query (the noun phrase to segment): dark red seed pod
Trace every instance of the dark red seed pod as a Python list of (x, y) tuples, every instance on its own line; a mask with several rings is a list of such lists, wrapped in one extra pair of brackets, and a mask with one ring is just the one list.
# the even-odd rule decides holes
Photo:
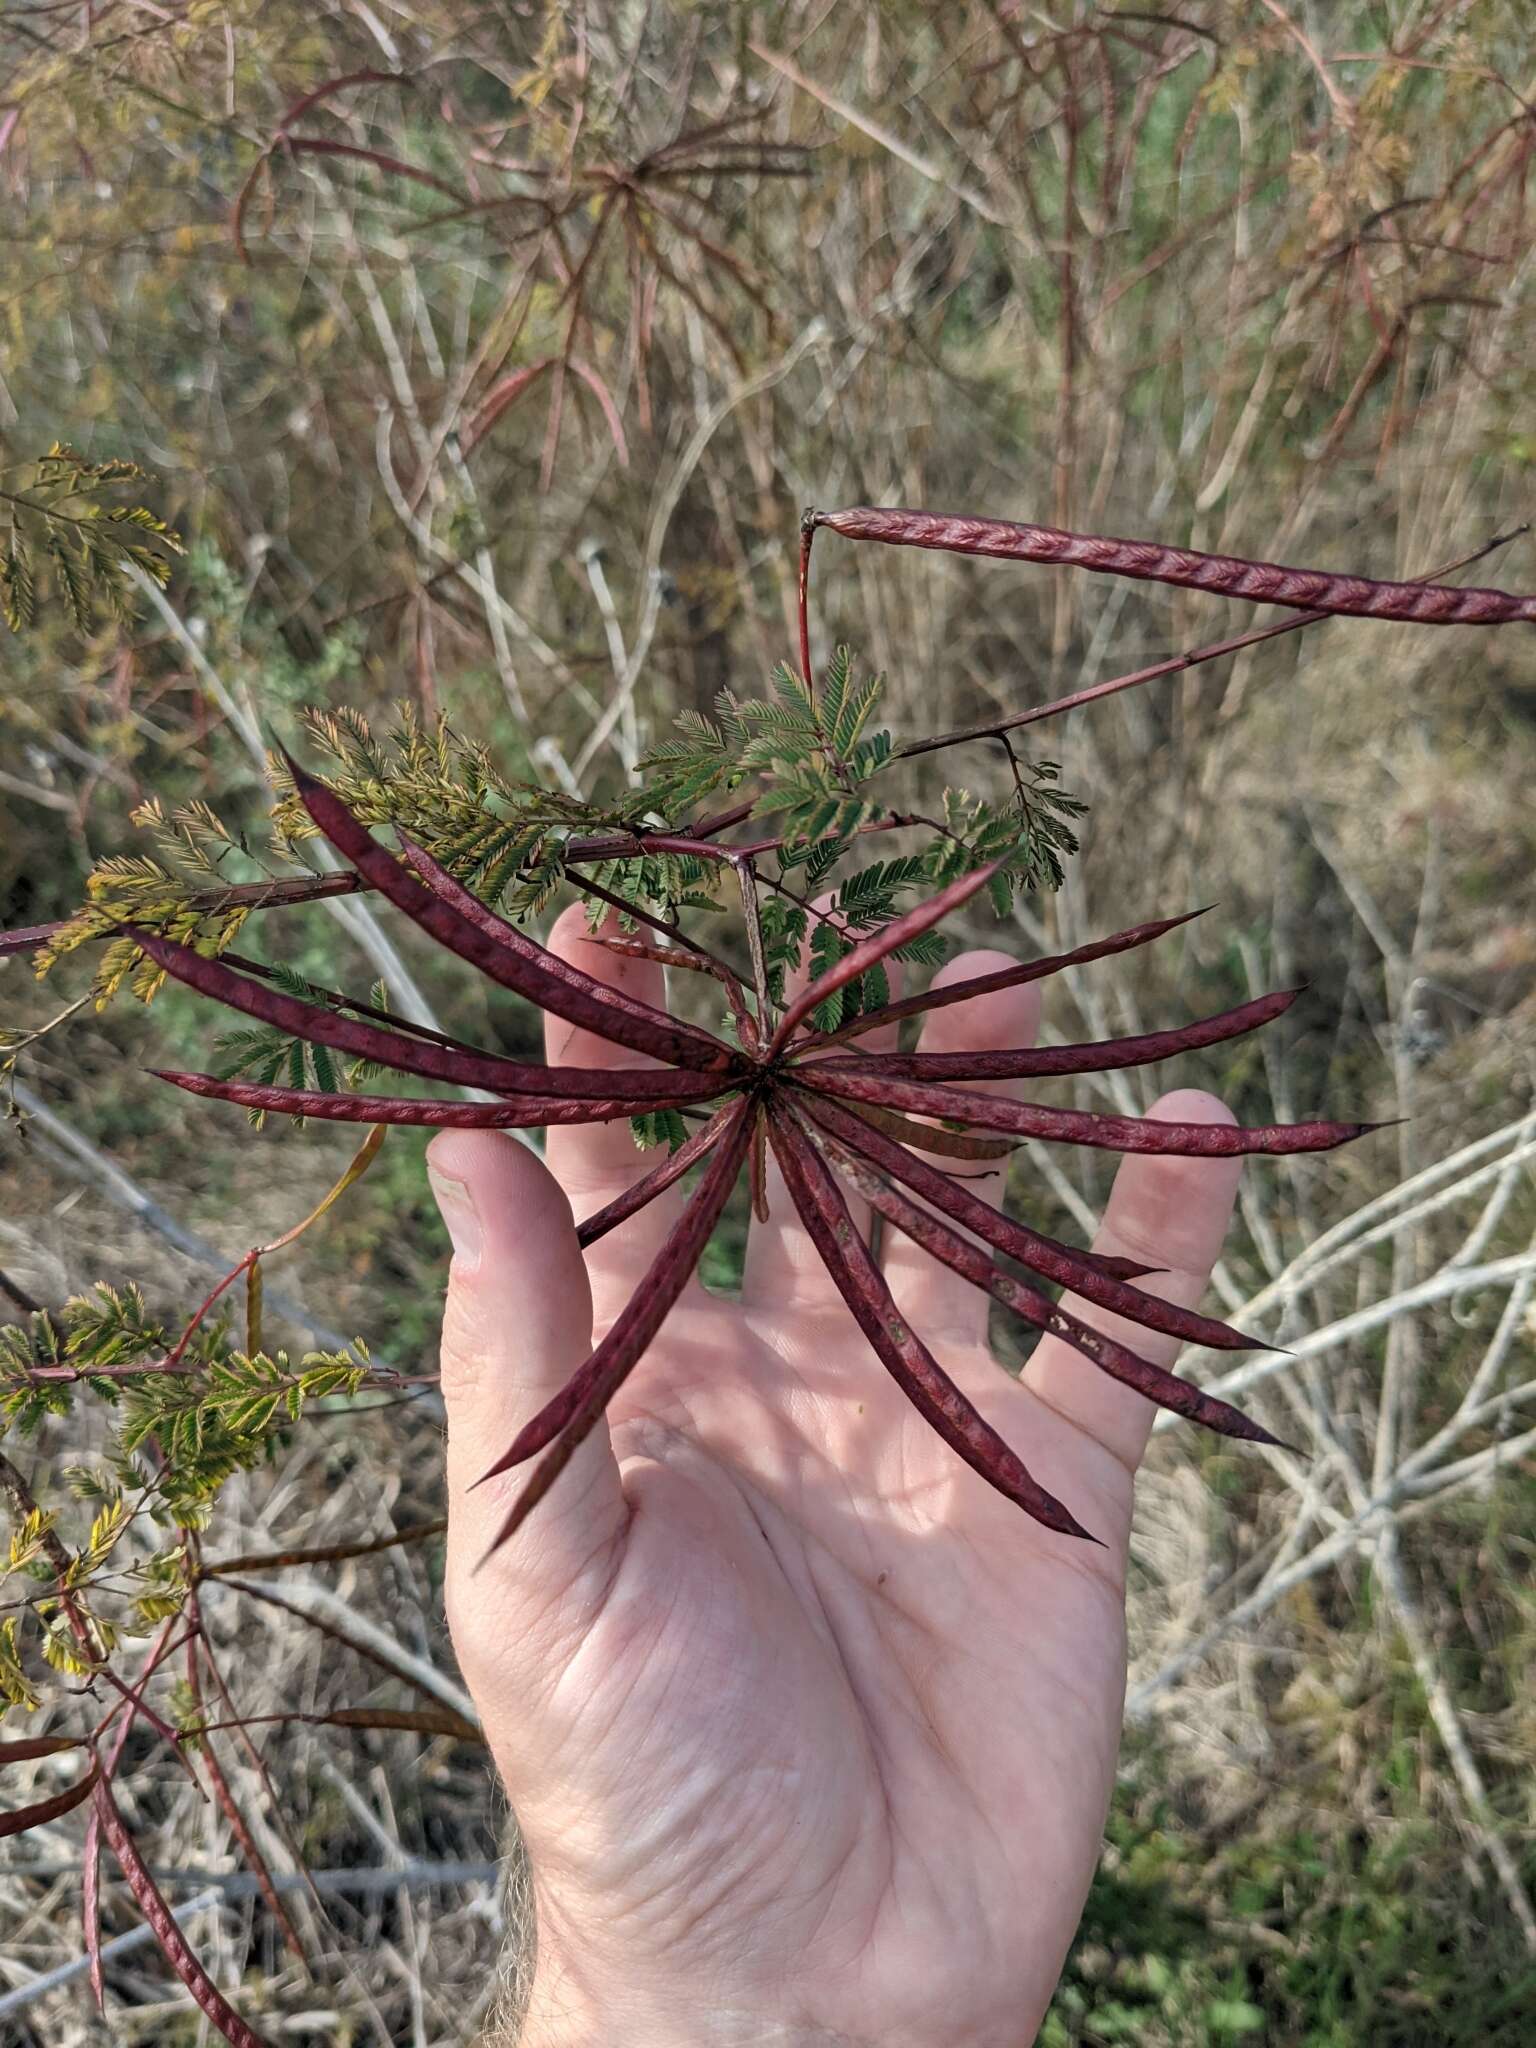
[(584, 1249), (641, 1210), (674, 1183), (711, 1151), (725, 1130), (736, 1108), (733, 1100), (717, 1112), (708, 1123), (622, 1193), (578, 1225), (577, 1238)]
[(1040, 1331), (1056, 1335), (1106, 1373), (1157, 1404), (1223, 1435), (1272, 1445), (1278, 1441), (1269, 1431), (1234, 1407), (1141, 1356), (1058, 1306), (1042, 1293), (998, 1269), (986, 1252), (918, 1203), (900, 1194), (889, 1182), (811, 1126), (809, 1133), (837, 1169), (881, 1215), (936, 1258)]
[(318, 828), (370, 884), (437, 941), (495, 981), (552, 1014), (615, 1043), (665, 1063), (723, 1071), (739, 1064), (739, 1055), (712, 1035), (656, 1012), (654, 1020), (611, 1002), (580, 983), (591, 980), (519, 935), (528, 951), (513, 949), (437, 895), (375, 839), (336, 794), (285, 756), (297, 792)]
[(746, 1155), (754, 1120), (749, 1103), (737, 1102), (701, 1182), (658, 1255), (603, 1340), (563, 1389), (522, 1429), (504, 1454), (475, 1483), (480, 1485), (549, 1447), (546, 1455), (514, 1503), (487, 1552), (487, 1558), (509, 1540), (553, 1484), (646, 1350), (693, 1272), (736, 1181)]
[(63, 1817), (85, 1801), (95, 1789), (99, 1774), (99, 1766), (92, 1762), (77, 1782), (64, 1790), (19, 1808), (0, 1810), (0, 1838), (26, 1832), (33, 1828)]
[(953, 981), (862, 1015), (837, 1030), (818, 1039), (817, 1050), (874, 1030), (987, 994), (1048, 978), (1067, 969), (1147, 945), (1205, 912), (1196, 910), (1174, 917), (1143, 923), (1059, 955), (1044, 957), (984, 975)]
[(1105, 1072), (1147, 1064), (1226, 1041), (1263, 1026), (1286, 1011), (1301, 991), (1295, 989), (1267, 995), (1232, 1010), (1174, 1029), (1118, 1039), (1015, 1051), (858, 1055), (842, 1055), (803, 1063), (800, 1070), (807, 1075), (847, 1071), (894, 1079), (933, 1082), (968, 1082)]
[(1321, 1121), (1251, 1127), (1107, 1115), (1022, 1103), (957, 1087), (886, 1079), (881, 1075), (802, 1066), (795, 1070), (797, 1086), (912, 1114), (1034, 1138), (1129, 1153), (1224, 1157), (1264, 1154), (1284, 1155), (1333, 1149), (1379, 1127), (1370, 1123)]
[(94, 1798), (102, 1832), (159, 1947), (208, 2020), (234, 2048), (271, 2048), (269, 2043), (252, 2029), (225, 1999), (191, 1949), (120, 1814), (106, 1778), (100, 1778), (94, 1787)]
[(790, 1003), (769, 1045), (769, 1057), (781, 1051), (796, 1030), (829, 996), (885, 961), (892, 953), (924, 934), (973, 897), (998, 870), (1002, 863), (994, 860), (953, 881), (932, 898), (886, 924), (813, 981)]
[(655, 1006), (615, 989), (543, 947), (484, 904), (403, 832), (397, 835), (408, 861), (435, 894), (503, 950), (550, 973), (578, 993), (641, 1023), (682, 1035), (695, 1044), (700, 1057), (717, 1064), (720, 1045), (710, 1034), (680, 1021)]
[(1254, 1349), (1257, 1341), (1219, 1320), (1163, 1301), (1129, 1284), (1094, 1254), (1074, 1251), (1003, 1214), (948, 1175), (866, 1125), (846, 1107), (827, 1097), (805, 1096), (802, 1102), (813, 1121), (835, 1135), (849, 1151), (906, 1185), (950, 1218), (1042, 1277), (1135, 1322), (1208, 1347), (1227, 1350)]
[(622, 1080), (624, 1092), (654, 1103), (693, 1100), (701, 1073), (666, 1069), (553, 1067), (450, 1047), (398, 1033), (287, 994), (265, 982), (240, 975), (222, 961), (140, 928), (128, 927), (128, 933), (164, 971), (193, 989), (287, 1034), (391, 1069), (458, 1086), (482, 1088), (498, 1094), (613, 1095)]
[(1151, 542), (1079, 534), (1055, 528), (897, 508), (856, 507), (817, 515), (814, 522), (848, 538), (1077, 568), (1201, 590), (1213, 594), (1328, 613), (1432, 625), (1536, 622), (1536, 596), (1512, 594), (1495, 589), (1384, 581), (1234, 557), (1205, 554)]
[[(598, 1098), (519, 1097), (490, 1103), (448, 1102), (423, 1098), (393, 1098), (302, 1090), (165, 1070), (151, 1070), (157, 1077), (188, 1092), (266, 1112), (341, 1122), (447, 1128), (513, 1129), (613, 1121), (653, 1112), (655, 1101), (632, 1097)], [(720, 1092), (718, 1083), (699, 1087), (691, 1099), (699, 1101)]]
[(822, 1260), (876, 1354), (922, 1416), (957, 1454), (1003, 1495), (1044, 1526), (1062, 1534), (1097, 1542), (1065, 1505), (1038, 1483), (1018, 1456), (945, 1373), (899, 1311), (882, 1274), (854, 1224), (845, 1201), (830, 1172), (793, 1114), (782, 1110), (769, 1116), (770, 1138), (792, 1199)]

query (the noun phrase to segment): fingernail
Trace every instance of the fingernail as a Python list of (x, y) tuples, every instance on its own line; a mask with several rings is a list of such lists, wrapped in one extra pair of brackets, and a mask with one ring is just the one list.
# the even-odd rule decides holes
[(455, 1260), (465, 1271), (474, 1272), (479, 1266), (483, 1241), (481, 1222), (468, 1186), (462, 1180), (442, 1177), (429, 1169), (429, 1179), (435, 1199), (451, 1240)]

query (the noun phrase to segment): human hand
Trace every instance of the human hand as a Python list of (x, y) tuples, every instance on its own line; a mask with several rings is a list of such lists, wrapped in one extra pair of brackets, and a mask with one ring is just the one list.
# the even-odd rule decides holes
[[(989, 1353), (986, 1299), (904, 1239), (887, 1246), (883, 1264), (898, 1302), (949, 1374), (1104, 1547), (1046, 1531), (986, 1485), (918, 1417), (857, 1330), (774, 1177), (767, 1225), (753, 1223), (739, 1301), (689, 1285), (647, 1355), (522, 1531), (475, 1572), (527, 1472), (518, 1468), (472, 1492), (472, 1484), (578, 1365), (632, 1292), (685, 1199), (676, 1188), (582, 1255), (572, 1226), (652, 1165), (623, 1124), (551, 1129), (545, 1163), (511, 1139), (486, 1130), (440, 1134), (428, 1151), (433, 1184), (455, 1243), (442, 1345), (449, 1494), (447, 1601), (452, 1637), (531, 1856), (539, 1936), (527, 2048), (603, 2043), (625, 2048), (1022, 2048), (1034, 2038), (1077, 1924), (1101, 1842), (1119, 1740), (1125, 1675), (1124, 1570), (1134, 1473), (1155, 1411), (1052, 1337), (1042, 1340), (1016, 1383)], [(1121, 1165), (1096, 1246), (1163, 1268), (1147, 1288), (1190, 1306), (1201, 1296), (1231, 1213), (1240, 1161), (1143, 1155)], [(1028, 1045), (1037, 1027), (1038, 988), (1025, 985), (931, 1014), (924, 1050)], [(663, 1002), (660, 970), (588, 944), (579, 908), (558, 921), (554, 950), (629, 992)], [(612, 1066), (634, 1057), (551, 1018), (550, 1061)], [(1167, 1364), (1178, 1344), (1076, 1301), (1073, 1312)], [(1212, 1097), (1180, 1090), (1151, 1111), (1166, 1118), (1226, 1119)], [(940, 973), (944, 981), (1012, 964), (1002, 955), (966, 954)]]

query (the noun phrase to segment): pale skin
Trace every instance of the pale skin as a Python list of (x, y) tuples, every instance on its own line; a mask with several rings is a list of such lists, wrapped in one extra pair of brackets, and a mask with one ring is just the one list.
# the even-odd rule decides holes
[[(1019, 1383), (990, 1354), (985, 1299), (900, 1238), (882, 1256), (894, 1294), (939, 1361), (1103, 1547), (1043, 1530), (957, 1459), (911, 1408), (860, 1336), (774, 1178), (768, 1224), (753, 1224), (740, 1300), (691, 1284), (654, 1345), (526, 1528), (475, 1570), (526, 1473), (471, 1485), (579, 1363), (633, 1290), (686, 1197), (676, 1189), (582, 1256), (572, 1227), (650, 1165), (621, 1125), (551, 1131), (546, 1161), (496, 1132), (442, 1133), (428, 1152), (434, 1186), (455, 1240), (442, 1347), (450, 1511), (446, 1598), (455, 1647), (532, 1859), (539, 1940), (526, 2048), (608, 2043), (630, 2048), (1025, 2048), (1034, 2040), (1074, 1933), (1099, 1850), (1121, 1730), (1125, 1669), (1124, 1572), (1133, 1483), (1154, 1410), (1052, 1339), (1038, 1345)], [(1240, 1162), (1141, 1157), (1120, 1166), (1097, 1246), (1166, 1269), (1146, 1286), (1186, 1305), (1199, 1301), (1228, 1223)], [(934, 1013), (925, 1050), (1028, 1045), (1038, 1028), (1039, 989), (1028, 986)], [(579, 910), (559, 920), (555, 949), (632, 993), (663, 1001), (660, 971), (587, 943)], [(546, 1053), (562, 1063), (632, 1064), (633, 1056), (551, 1019)], [(1177, 1344), (1074, 1302), (1075, 1313), (1170, 1364)], [(1153, 1105), (1154, 1117), (1227, 1120), (1215, 1098), (1183, 1089)], [(984, 952), (950, 962), (944, 979), (992, 971), (1008, 957)]]

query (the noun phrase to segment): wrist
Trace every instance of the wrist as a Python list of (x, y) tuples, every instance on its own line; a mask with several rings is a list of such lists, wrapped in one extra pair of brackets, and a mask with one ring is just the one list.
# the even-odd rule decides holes
[(682, 1997), (660, 2010), (653, 2003), (643, 2017), (619, 1994), (600, 2007), (557, 2000), (541, 2005), (536, 1991), (516, 2048), (688, 2048), (867, 2048), (853, 2038), (741, 2011), (701, 2005), (691, 1996)]
[(621, 2003), (600, 2013), (588, 2013), (578, 2021), (565, 2012), (539, 2021), (531, 2011), (516, 2048), (866, 2048), (851, 2037), (771, 2021), (750, 2013), (713, 2011), (691, 2015), (679, 2013), (648, 2023), (637, 2021), (630, 2009)]
[(713, 1999), (695, 1983), (668, 1987), (632, 1982), (596, 1987), (580, 1980), (577, 1974), (541, 1957), (538, 1963), (517, 2048), (637, 2048), (871, 2048), (871, 2044), (773, 2014), (743, 2009), (732, 1998)]
[(590, 2012), (577, 2020), (565, 2011), (538, 2019), (532, 2009), (516, 2048), (867, 2048), (852, 2037), (770, 2020), (748, 2012), (676, 2012), (644, 2023), (621, 2001), (600, 2013)]

